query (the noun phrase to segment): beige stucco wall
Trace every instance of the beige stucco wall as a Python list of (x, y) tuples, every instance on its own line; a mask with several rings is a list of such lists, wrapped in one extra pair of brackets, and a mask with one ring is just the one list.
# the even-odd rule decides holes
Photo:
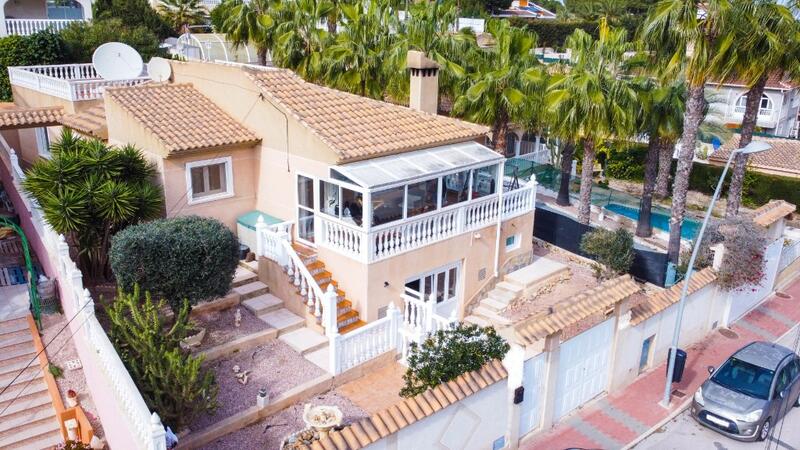
[[(368, 265), (362, 264), (348, 257), (323, 247), (318, 247), (319, 256), (364, 319), (370, 321), (377, 319), (379, 309), (393, 302), (399, 307), (403, 305), (401, 298), (406, 280), (414, 276), (458, 261), (462, 262), (459, 290), (462, 301), (471, 297), (481, 286), (485, 279), (494, 275), (496, 237), (498, 232), (495, 224), (476, 231), (467, 233)], [(514, 256), (530, 252), (532, 248), (533, 213), (505, 221), (501, 226), (500, 263)], [(517, 234), (521, 235), (521, 245), (513, 251), (505, 252), (505, 238)], [(480, 280), (479, 271), (486, 269), (486, 278)]]
[(30, 89), (11, 84), (14, 103), (19, 106), (28, 107), (41, 107), (62, 106), (65, 113), (69, 114), (83, 111), (99, 104), (103, 99), (91, 100), (86, 100), (74, 102)]

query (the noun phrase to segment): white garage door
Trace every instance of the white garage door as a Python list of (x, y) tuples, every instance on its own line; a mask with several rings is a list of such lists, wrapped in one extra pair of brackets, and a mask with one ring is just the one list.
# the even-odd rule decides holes
[(561, 344), (556, 392), (555, 419), (559, 419), (574, 409), (605, 391), (608, 383), (608, 368), (613, 335), (614, 319), (612, 318), (568, 340)]
[(520, 437), (539, 427), (541, 421), (542, 401), (544, 390), (546, 354), (542, 353), (533, 358), (527, 360), (524, 364), (523, 382), (524, 390), (524, 398), (521, 404), (520, 427)]

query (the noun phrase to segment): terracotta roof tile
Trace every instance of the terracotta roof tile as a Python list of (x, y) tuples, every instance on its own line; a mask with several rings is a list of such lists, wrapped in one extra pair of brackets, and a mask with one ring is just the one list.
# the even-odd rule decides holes
[[(631, 325), (635, 326), (679, 301), (684, 283), (685, 282), (681, 281), (649, 298), (644, 302), (636, 306), (631, 309)], [(691, 294), (708, 285), (717, 279), (716, 271), (709, 267), (696, 272), (692, 276), (688, 289), (688, 293)]]
[(450, 381), (446, 383), (447, 386), (459, 401), (466, 397), (468, 393), (462, 390), (456, 379)]
[[(766, 142), (773, 147), (771, 149), (748, 156), (748, 167), (773, 171), (778, 173), (782, 172), (789, 176), (795, 176), (800, 175), (800, 140), (786, 138), (754, 136), (753, 140)], [(734, 134), (734, 136), (725, 143), (709, 157), (709, 161), (719, 164), (724, 164), (729, 156), (731, 151), (739, 147), (740, 134)]]
[(752, 217), (755, 223), (764, 227), (768, 227), (782, 218), (795, 212), (796, 206), (783, 200), (771, 200), (771, 201), (755, 210)]
[(99, 104), (81, 112), (73, 114), (66, 114), (61, 117), (60, 122), (63, 125), (73, 129), (83, 134), (104, 140), (108, 140), (108, 131), (104, 104)]
[[(765, 87), (771, 89), (791, 90), (799, 86), (793, 81), (784, 73), (780, 71), (773, 71), (768, 78)], [(734, 79), (721, 84), (727, 86), (733, 86), (748, 87), (746, 82), (741, 79)], [(712, 82), (713, 84), (717, 84), (716, 82)]]
[(14, 129), (58, 125), (59, 121), (63, 114), (63, 108), (59, 106), (51, 107), (26, 108), (17, 106), (11, 103), (0, 106), (0, 129)]
[(316, 85), (305, 81), (290, 71), (285, 69), (257, 70), (248, 69), (248, 74), (267, 97), (279, 105), (314, 133), (336, 153), (341, 163), (474, 139), (485, 136), (489, 131), (486, 127), (443, 116), (428, 114), (408, 108), (355, 95)]
[(105, 98), (116, 103), (129, 113), (159, 141), (163, 144), (169, 155), (180, 154), (193, 151), (239, 145), (254, 145), (261, 140), (256, 135), (237, 122), (209, 99), (203, 95), (189, 84), (144, 84), (139, 86), (106, 89)]
[[(468, 385), (466, 380), (478, 378), (476, 370), (474, 372), (460, 376), (461, 384), (454, 380), (440, 385), (414, 397), (405, 399), (374, 415), (369, 418), (346, 426), (338, 431), (331, 431), (327, 437), (313, 443), (312, 448), (316, 449), (357, 450), (364, 448), (404, 427), (433, 414), (437, 411), (458, 401), (448, 389), (444, 385), (456, 386), (458, 384)], [(500, 361), (495, 360), (483, 366), (480, 370), (494, 373), (496, 377), (487, 386), (499, 381), (507, 377), (507, 372)], [(439, 395), (445, 400), (441, 405), (436, 402), (434, 393), (444, 387)], [(396, 418), (398, 426), (393, 427), (388, 425), (390, 421), (393, 425)], [(424, 405), (430, 405), (427, 409)]]
[(537, 316), (524, 321), (516, 326), (517, 336), (526, 344), (533, 343), (572, 325), (596, 313), (601, 312), (620, 301), (640, 291), (641, 287), (634, 281), (630, 275), (624, 275), (604, 282), (598, 286), (587, 291), (575, 297), (571, 303), (561, 307), (551, 314), (544, 316)]

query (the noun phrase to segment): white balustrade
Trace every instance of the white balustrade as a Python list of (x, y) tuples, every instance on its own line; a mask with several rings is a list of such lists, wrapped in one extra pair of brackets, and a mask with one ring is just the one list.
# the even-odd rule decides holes
[(413, 249), (454, 236), (461, 231), (463, 221), (459, 219), (463, 210), (459, 208), (428, 216), (382, 227), (371, 230), (369, 240), (375, 247), (369, 252), (370, 260), (383, 259)]
[(48, 29), (54, 32), (61, 31), (72, 23), (85, 21), (83, 19), (5, 19), (6, 35), (15, 35), (26, 36)]
[(404, 303), (402, 325), (399, 331), (399, 342), (401, 361), (406, 361), (412, 343), (420, 344), (429, 335), (451, 327), (458, 322), (455, 309), (449, 318), (436, 313), (436, 299), (432, 295), (428, 301), (423, 301), (420, 293), (407, 288), (402, 297)]
[(780, 259), (778, 267), (778, 272), (783, 270), (799, 258), (800, 258), (800, 239), (782, 248)]
[(332, 218), (320, 216), (321, 220), (319, 222), (322, 228), (323, 241), (330, 247), (349, 256), (354, 257), (358, 259), (367, 254), (364, 244), (367, 242), (363, 230), (353, 225), (347, 224)]
[(10, 84), (27, 88), (63, 99), (74, 101), (92, 100), (101, 98), (105, 88), (109, 87), (132, 86), (150, 80), (146, 74), (135, 78), (122, 80), (105, 80), (100, 78), (92, 64), (68, 64), (64, 65), (20, 66), (8, 68)]
[(400, 312), (391, 302), (387, 308), (386, 317), (372, 322), (355, 330), (343, 335), (335, 334), (329, 336), (330, 371), (335, 375), (339, 374), (368, 361), (389, 351), (396, 350), (398, 345), (398, 333), (400, 318)]

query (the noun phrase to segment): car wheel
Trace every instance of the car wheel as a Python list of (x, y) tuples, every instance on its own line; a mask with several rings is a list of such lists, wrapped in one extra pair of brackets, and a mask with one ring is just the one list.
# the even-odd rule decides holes
[(767, 418), (762, 424), (759, 430), (759, 432), (757, 440), (760, 441), (764, 441), (769, 435), (771, 431), (771, 419)]

